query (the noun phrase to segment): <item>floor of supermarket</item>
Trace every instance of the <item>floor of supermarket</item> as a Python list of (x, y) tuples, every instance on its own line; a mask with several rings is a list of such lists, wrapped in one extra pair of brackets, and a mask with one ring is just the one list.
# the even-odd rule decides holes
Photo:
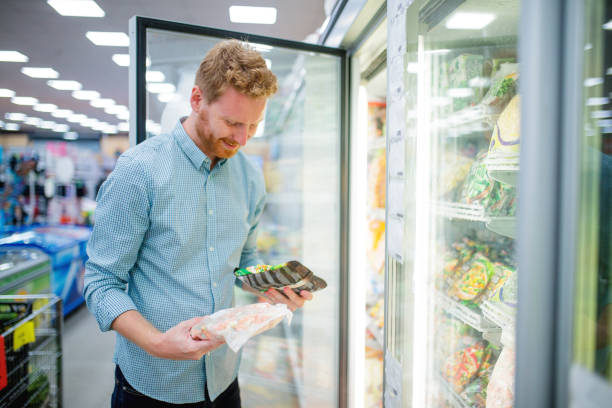
[(67, 408), (106, 408), (110, 406), (110, 399), (114, 384), (114, 365), (112, 361), (115, 339), (115, 332), (101, 332), (93, 316), (87, 308), (83, 305), (66, 317), (64, 322), (63, 339), (63, 406)]

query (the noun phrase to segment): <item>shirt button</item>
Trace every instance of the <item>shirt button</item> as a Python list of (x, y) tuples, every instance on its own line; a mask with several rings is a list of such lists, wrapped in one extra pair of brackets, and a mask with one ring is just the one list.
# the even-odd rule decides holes
[(213, 213), (213, 210), (209, 210), (208, 213), (210, 215), (214, 214)]
[(214, 251), (214, 247), (209, 247), (209, 251), (212, 252)]

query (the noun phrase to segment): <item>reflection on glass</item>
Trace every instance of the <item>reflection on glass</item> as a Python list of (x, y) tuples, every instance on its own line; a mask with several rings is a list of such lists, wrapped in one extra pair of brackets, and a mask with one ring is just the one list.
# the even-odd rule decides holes
[(592, 0), (585, 2), (583, 85), (583, 132), (581, 136), (581, 159), (578, 252), (575, 283), (574, 350), (574, 362), (612, 382), (612, 192), (612, 106), (609, 99), (612, 88), (612, 65), (611, 32), (612, 5), (610, 1)]
[(413, 254), (407, 251), (404, 258), (413, 260), (406, 267), (412, 274), (413, 307), (412, 330), (412, 345), (411, 400), (405, 404), (416, 407), (457, 407), (514, 406), (515, 340), (518, 271), (515, 253), (517, 182), (519, 168), (520, 128), (519, 63), (517, 56), (519, 1), (486, 2), (467, 0), (463, 2), (415, 1), (408, 11), (407, 26), (417, 26), (419, 31), (407, 39), (406, 78), (406, 94), (418, 97), (413, 103), (407, 98), (408, 112), (406, 116), (407, 138), (414, 134), (416, 145), (407, 144), (406, 174), (411, 174), (410, 166), (414, 166), (414, 207), (408, 206), (415, 214), (412, 229), (407, 231), (415, 245)]
[[(279, 90), (268, 102), (263, 123), (243, 150), (263, 171), (267, 192), (267, 204), (260, 222), (258, 248), (265, 264), (276, 264), (293, 259), (299, 260), (327, 281), (328, 287), (315, 295), (315, 299), (295, 313), (290, 327), (285, 322), (256, 337), (244, 346), (239, 378), (244, 407), (336, 407), (338, 398), (339, 324), (339, 304), (340, 166), (340, 59), (329, 55), (298, 51), (262, 44), (255, 44), (278, 78)], [(147, 56), (150, 61), (147, 67), (147, 132), (149, 137), (171, 130), (178, 119), (190, 113), (189, 98), (198, 66), (206, 53), (220, 39), (152, 29), (147, 31)], [(236, 289), (236, 303), (249, 303), (257, 301), (256, 297)]]

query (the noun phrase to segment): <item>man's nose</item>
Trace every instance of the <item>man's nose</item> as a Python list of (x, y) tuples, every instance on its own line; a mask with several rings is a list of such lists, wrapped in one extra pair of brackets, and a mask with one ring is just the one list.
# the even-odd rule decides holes
[(234, 140), (242, 146), (245, 146), (248, 139), (248, 131), (246, 126), (239, 126), (239, 127), (235, 129), (234, 136)]

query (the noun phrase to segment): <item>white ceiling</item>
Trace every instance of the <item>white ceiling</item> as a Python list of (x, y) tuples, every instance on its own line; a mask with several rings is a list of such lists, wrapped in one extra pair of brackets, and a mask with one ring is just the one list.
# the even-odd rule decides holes
[[(0, 50), (16, 50), (29, 57), (28, 63), (0, 62), (0, 88), (7, 88), (15, 91), (17, 96), (35, 97), (42, 103), (52, 103), (63, 109), (68, 109), (114, 125), (121, 121), (113, 115), (108, 115), (101, 109), (90, 106), (88, 102), (74, 99), (69, 91), (61, 91), (48, 87), (46, 79), (35, 79), (22, 74), (20, 70), (25, 66), (54, 68), (60, 74), (58, 79), (75, 80), (83, 84), (83, 89), (99, 91), (103, 98), (113, 98), (117, 104), (128, 106), (128, 68), (116, 65), (111, 58), (113, 54), (129, 52), (127, 47), (97, 47), (84, 36), (87, 31), (120, 31), (128, 33), (128, 20), (136, 15), (293, 40), (301, 41), (318, 29), (325, 21), (324, 0), (177, 0), (171, 1), (149, 0), (95, 0), (105, 12), (105, 18), (66, 17), (61, 16), (43, 0), (1, 0), (0, 24)], [(276, 7), (278, 11), (276, 25), (238, 24), (230, 23), (228, 9), (230, 5), (243, 5)], [(36, 112), (29, 106), (21, 106), (11, 103), (9, 98), (0, 98), (0, 120), (4, 120), (5, 112), (22, 112), (27, 115), (70, 125), (72, 131), (92, 134), (92, 130), (52, 117), (49, 113)], [(37, 128), (22, 126), (22, 132), (45, 132)]]

